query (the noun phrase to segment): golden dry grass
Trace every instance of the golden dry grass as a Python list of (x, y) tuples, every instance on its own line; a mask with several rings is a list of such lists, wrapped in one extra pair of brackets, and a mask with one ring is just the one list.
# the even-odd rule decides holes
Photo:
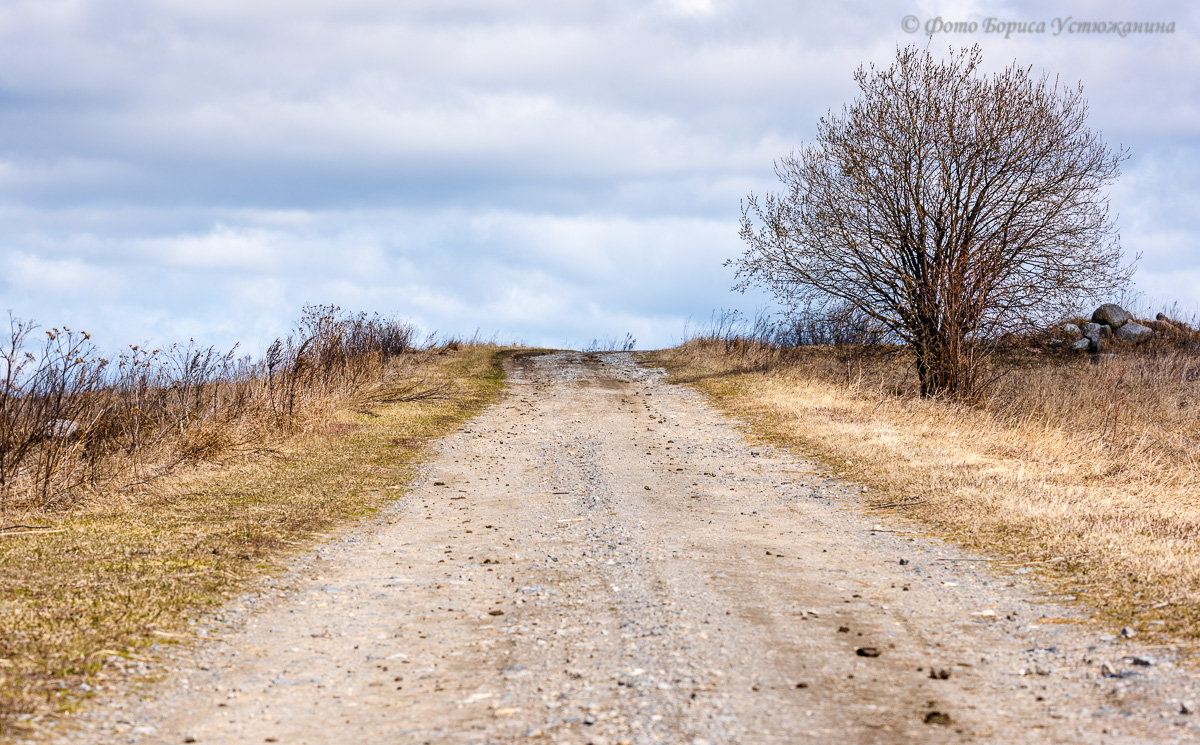
[[(70, 509), (104, 494), (131, 491), (184, 467), (261, 452), (272, 441), (320, 423), (333, 409), (370, 399), (373, 389), (389, 376), (412, 371), (411, 360), (422, 358), (413, 342), (416, 331), (410, 324), (376, 315), (346, 313), (333, 305), (306, 305), (292, 333), (271, 343), (260, 360), (238, 356), (237, 347), (224, 351), (189, 343), (151, 349), (133, 345), (113, 356), (95, 347), (88, 332), (66, 328), (41, 329), (35, 323), (11, 318), (7, 333), (0, 332), (0, 516), (17, 511)], [(403, 393), (421, 392), (419, 384)]]
[(675, 349), (650, 354), (649, 361), (665, 366), (675, 380), (694, 385), (725, 409), (747, 420), (754, 432), (824, 462), (834, 473), (867, 486), (866, 503), (872, 513), (916, 520), (938, 533), (973, 549), (1035, 567), (1064, 591), (1093, 605), (1103, 621), (1183, 638), (1200, 635), (1200, 356), (1178, 352), (1122, 356), (1104, 365), (1090, 365), (1083, 359), (1046, 358), (1026, 364), (1001, 381), (975, 406), (920, 399), (906, 393), (902, 359), (848, 362), (837, 350), (808, 349), (789, 362), (765, 368), (751, 356), (730, 355), (719, 342), (696, 340)]
[(406, 357), (391, 384), (402, 392), (415, 376), (448, 394), (444, 398), (379, 404), (364, 410), (334, 411), (304, 432), (273, 444), (276, 455), (246, 459), (227, 465), (194, 469), (156, 482), (151, 490), (90, 499), (68, 513), (8, 514), (6, 523), (33, 523), (61, 531), (0, 536), (0, 740), (37, 728), (38, 722), (78, 706), (87, 696), (82, 686), (116, 674), (119, 659), (140, 660), (151, 645), (187, 636), (188, 619), (220, 603), (278, 565), (287, 554), (319, 534), (371, 512), (399, 496), (429, 443), (495, 399), (503, 385), (501, 362), (507, 352), (492, 346), (465, 346), (457, 351)]

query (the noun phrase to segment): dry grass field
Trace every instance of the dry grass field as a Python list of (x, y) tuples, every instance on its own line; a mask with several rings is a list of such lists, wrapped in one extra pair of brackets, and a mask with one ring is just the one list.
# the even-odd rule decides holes
[(915, 397), (908, 364), (901, 354), (871, 355), (835, 347), (804, 347), (788, 354), (747, 341), (707, 338), (649, 355), (649, 360), (667, 368), (674, 380), (693, 384), (727, 410), (747, 419), (756, 434), (797, 449), (825, 463), (835, 474), (864, 486), (868, 510), (910, 520), (995, 558), (1000, 565), (1034, 567), (1066, 593), (1093, 605), (1105, 621), (1180, 638), (1200, 635), (1200, 355), (1178, 345), (1126, 350), (1100, 364), (1090, 364), (1086, 356), (1027, 353), (1008, 374), (998, 379), (980, 399), (970, 405)]
[[(80, 456), (73, 452), (44, 492), (27, 478), (30, 468), (12, 470), (20, 487), (8, 489), (0, 532), (0, 736), (30, 731), (44, 717), (71, 710), (85, 700), (98, 679), (136, 669), (150, 646), (189, 638), (188, 621), (278, 566), (281, 559), (311, 538), (377, 509), (398, 495), (432, 439), (446, 433), (494, 399), (503, 385), (501, 362), (507, 351), (492, 345), (451, 345), (436, 349), (408, 349), (402, 353), (365, 355), (343, 370), (335, 385), (323, 385), (317, 377), (280, 394), (262, 380), (216, 377), (198, 387), (209, 399), (226, 395), (241, 406), (239, 417), (224, 398), (220, 407), (190, 410), (172, 432), (153, 435), (153, 448), (106, 451), (102, 477), (88, 482), (74, 465)], [(119, 420), (107, 409), (80, 407), (80, 411), (108, 412), (90, 421), (97, 432)], [(72, 438), (62, 448), (95, 447), (96, 439)], [(280, 418), (275, 402), (295, 410)], [(110, 399), (122, 393), (100, 389)], [(206, 446), (188, 450), (203, 437)], [(149, 385), (142, 394), (162, 393)], [(270, 385), (288, 382), (280, 375)]]

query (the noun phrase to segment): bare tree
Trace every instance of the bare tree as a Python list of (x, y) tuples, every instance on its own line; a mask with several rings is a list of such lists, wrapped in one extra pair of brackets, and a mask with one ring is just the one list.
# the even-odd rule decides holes
[(997, 75), (982, 74), (980, 47), (953, 51), (942, 61), (916, 46), (899, 48), (890, 68), (860, 67), (855, 75), (861, 94), (837, 116), (832, 111), (819, 121), (815, 139), (775, 164), (784, 191), (760, 198), (752, 193), (743, 204), (741, 236), (749, 247), (735, 262), (738, 289), (762, 285), (795, 306), (852, 308), (874, 320), (914, 351), (922, 395), (966, 394), (976, 385), (981, 364), (1002, 335), (1028, 330), (1126, 285), (1134, 267), (1122, 263), (1119, 239), (1109, 215), (1106, 187), (1117, 178), (1126, 150), (1111, 150), (1086, 123), (1088, 108), (1080, 86), (1068, 87), (1013, 64)]

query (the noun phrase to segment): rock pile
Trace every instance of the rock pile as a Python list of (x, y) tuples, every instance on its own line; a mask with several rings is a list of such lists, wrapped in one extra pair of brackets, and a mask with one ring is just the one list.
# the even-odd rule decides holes
[[(1065, 323), (1057, 330), (1068, 337), (1068, 349), (1079, 352), (1102, 353), (1110, 340), (1114, 339), (1125, 342), (1136, 343), (1147, 341), (1155, 335), (1154, 329), (1135, 321), (1130, 313), (1116, 304), (1106, 303), (1097, 308), (1091, 316), (1091, 321), (1080, 326), (1074, 323)], [(1063, 341), (1056, 339), (1051, 342), (1061, 346)], [(1158, 321), (1163, 321), (1166, 317), (1160, 313)]]

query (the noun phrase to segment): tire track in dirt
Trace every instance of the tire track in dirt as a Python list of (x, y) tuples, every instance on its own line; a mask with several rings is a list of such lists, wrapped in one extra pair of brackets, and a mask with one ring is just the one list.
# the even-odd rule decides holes
[(879, 528), (855, 511), (852, 488), (829, 480), (793, 455), (752, 443), (692, 390), (671, 384), (623, 354), (557, 354), (514, 358), (508, 396), (446, 441), (424, 475), (387, 514), (297, 561), (289, 580), (222, 613), (209, 629), (217, 640), (172, 652), (167, 681), (82, 715), (64, 741), (197, 743), (689, 743), (1188, 742), (1200, 738), (1192, 718), (1178, 713), (1181, 700), (1198, 700), (1195, 682), (1167, 649), (1149, 649), (1087, 627), (1077, 611), (1034, 600), (1034, 589), (1015, 578), (976, 570), (972, 557), (925, 538)]

